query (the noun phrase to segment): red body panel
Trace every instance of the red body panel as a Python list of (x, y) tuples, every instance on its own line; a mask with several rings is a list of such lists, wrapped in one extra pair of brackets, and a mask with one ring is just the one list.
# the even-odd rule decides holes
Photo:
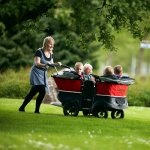
[(78, 79), (77, 80), (71, 79), (60, 78), (54, 77), (54, 79), (58, 88), (58, 90), (68, 91), (77, 92), (81, 92), (81, 89), (82, 81)]
[[(117, 96), (126, 97), (127, 95), (128, 85), (118, 84), (114, 83), (102, 82), (98, 81), (97, 83), (96, 81), (96, 94), (99, 95), (113, 96)], [(76, 79), (68, 79), (57, 77), (53, 77), (59, 90), (71, 92), (81, 92), (82, 86), (82, 81), (78, 79), (74, 80)]]
[(101, 82), (97, 82), (96, 85), (96, 94), (103, 95), (118, 96), (120, 96), (125, 97), (127, 94), (128, 87), (127, 85), (119, 84), (111, 83)]

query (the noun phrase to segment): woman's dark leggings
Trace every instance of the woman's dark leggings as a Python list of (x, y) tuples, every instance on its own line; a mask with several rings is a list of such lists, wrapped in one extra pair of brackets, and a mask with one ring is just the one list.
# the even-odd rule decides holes
[(35, 112), (39, 112), (40, 106), (45, 95), (45, 85), (35, 85), (34, 87), (33, 85), (30, 91), (25, 98), (24, 102), (23, 103), (20, 108), (23, 109), (24, 109), (29, 102), (30, 102), (33, 97), (34, 96), (38, 93), (40, 94), (37, 96), (36, 103)]

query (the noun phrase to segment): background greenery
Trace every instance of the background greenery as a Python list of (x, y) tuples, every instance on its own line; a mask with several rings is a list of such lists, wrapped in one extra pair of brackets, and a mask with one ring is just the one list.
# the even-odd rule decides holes
[[(124, 72), (135, 78), (137, 82), (133, 85), (129, 86), (128, 97), (129, 106), (150, 106), (150, 77), (146, 76), (135, 76), (135, 72), (131, 72), (132, 62), (133, 58), (138, 61), (139, 53), (139, 49), (141, 40), (149, 40), (150, 26), (150, 0), (57, 0), (0, 0), (0, 97), (5, 97), (0, 99), (0, 149), (5, 150), (24, 150), (28, 149), (33, 150), (47, 150), (51, 149), (58, 150), (81, 150), (102, 149), (113, 150), (114, 148), (124, 150), (130, 149), (133, 150), (150, 150), (150, 140), (149, 135), (150, 127), (149, 108), (143, 107), (130, 107), (125, 110), (125, 118), (116, 120), (110, 119), (110, 113), (108, 119), (100, 119), (92, 117), (83, 117), (80, 112), (79, 117), (64, 117), (61, 108), (44, 104), (41, 105), (41, 115), (34, 114), (35, 100), (31, 101), (26, 109), (26, 113), (19, 112), (18, 109), (22, 102), (24, 97), (29, 89), (29, 74), (33, 59), (34, 54), (37, 49), (42, 46), (43, 38), (51, 34), (55, 40), (54, 57), (55, 61), (60, 61), (65, 64), (73, 67), (76, 61), (88, 62), (93, 65), (95, 74), (101, 75), (105, 65), (113, 65), (120, 64), (124, 67)], [(150, 55), (149, 51), (144, 50), (143, 60), (149, 65), (150, 61), (149, 59)], [(50, 77), (52, 72), (48, 72)]]
[[(29, 71), (33, 61), (33, 57), (36, 49), (42, 46), (43, 38), (46, 36), (51, 35), (54, 37), (55, 41), (54, 57), (55, 61), (60, 61), (65, 64), (73, 67), (76, 61), (81, 61), (84, 63), (88, 62), (92, 64), (94, 68), (94, 73), (101, 76), (105, 65), (113, 65), (120, 64), (124, 67), (124, 72), (132, 77), (136, 78), (136, 83), (132, 86), (129, 87), (128, 97), (130, 105), (150, 106), (149, 92), (150, 90), (149, 81), (150, 67), (150, 59), (149, 61), (150, 54), (149, 50), (144, 50), (143, 61), (147, 66), (148, 73), (141, 77), (136, 74), (135, 69), (132, 73), (132, 65), (138, 67), (137, 63), (138, 63), (140, 44), (141, 40), (150, 40), (150, 17), (149, 19), (150, 4), (150, 0), (120, 0), (122, 1), (114, 0), (55, 0), (29, 0), (0, 0), (0, 77), (1, 80), (0, 85), (0, 96), (2, 97), (23, 98), (29, 89)], [(136, 61), (133, 63), (133, 58)]]
[[(122, 42), (127, 37), (123, 36), (120, 40), (115, 41), (117, 34), (123, 30), (131, 34), (133, 38), (138, 38), (140, 43), (142, 39), (146, 40), (149, 36), (150, 26), (149, 20), (150, 0), (120, 0), (122, 1), (114, 0), (50, 0), (29, 0), (0, 0), (0, 36), (1, 40), (0, 45), (0, 72), (4, 71), (10, 68), (17, 70), (21, 67), (30, 66), (33, 60), (33, 55), (36, 49), (42, 46), (43, 38), (48, 35), (52, 35), (56, 41), (55, 48), (55, 56), (54, 54), (55, 61), (61, 61), (68, 65), (73, 65), (77, 61), (88, 62), (94, 65), (95, 69), (99, 69), (100, 65), (103, 60), (100, 56), (104, 53), (107, 59), (111, 59), (111, 54), (106, 55), (104, 51), (114, 51), (118, 48), (116, 44), (121, 42), (125, 43), (122, 46), (125, 51), (130, 51), (130, 47), (127, 46), (128, 42)], [(123, 53), (127, 57), (120, 57), (122, 63), (128, 65), (130, 52), (126, 54), (118, 47), (119, 54)], [(119, 63), (115, 59), (114, 63)], [(135, 47), (136, 50), (140, 47)], [(149, 58), (149, 52), (147, 57)]]
[[(12, 71), (14, 70), (9, 70), (6, 72), (0, 75), (0, 81), (1, 79), (0, 86), (0, 97), (17, 98), (21, 98), (21, 99), (25, 97), (27, 93), (30, 88), (29, 81), (29, 75), (30, 69), (28, 68), (24, 69), (26, 70), (22, 69), (18, 72)], [(150, 78), (146, 77), (148, 78), (137, 77), (136, 80), (135, 84), (129, 86), (128, 95), (127, 94), (128, 98), (129, 106), (143, 106), (150, 107), (150, 101), (149, 97), (150, 93)], [(48, 75), (51, 76), (52, 72), (54, 72), (54, 69), (53, 71), (49, 71)]]

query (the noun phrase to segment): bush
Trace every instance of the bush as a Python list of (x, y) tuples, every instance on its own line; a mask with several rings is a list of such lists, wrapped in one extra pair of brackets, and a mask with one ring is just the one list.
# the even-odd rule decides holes
[(128, 101), (130, 106), (145, 106), (150, 107), (150, 96), (149, 98), (150, 92), (150, 78), (146, 77), (148, 78), (137, 78), (135, 84), (130, 86), (129, 88), (128, 95)]
[[(16, 72), (12, 70), (9, 70), (4, 73), (0, 75), (0, 97), (17, 98), (24, 98), (30, 89), (29, 78), (30, 69), (21, 69), (20, 71)], [(150, 76), (148, 79), (148, 77), (146, 78), (136, 78), (135, 80), (135, 84), (129, 86), (128, 95), (128, 100), (129, 106), (145, 106), (150, 107), (150, 96), (149, 98), (150, 92)]]
[(0, 75), (0, 97), (17, 98), (24, 98), (28, 91), (30, 87), (29, 80), (29, 69), (22, 69), (18, 72), (14, 72), (13, 70), (9, 70), (4, 73)]

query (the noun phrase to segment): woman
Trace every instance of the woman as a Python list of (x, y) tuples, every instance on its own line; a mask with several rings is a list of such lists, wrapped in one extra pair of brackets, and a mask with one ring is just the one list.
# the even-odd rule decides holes
[[(54, 43), (54, 39), (50, 36), (49, 36), (45, 38), (43, 42), (43, 47), (38, 49), (35, 54), (33, 66), (32, 66), (30, 74), (30, 83), (32, 86), (30, 90), (30, 91), (25, 98), (25, 99), (22, 105), (20, 106), (19, 111), (23, 111), (24, 113), (26, 105), (30, 102), (33, 97), (34, 96), (38, 93), (39, 93), (36, 100), (35, 113), (41, 113), (39, 112), (40, 106), (41, 104), (46, 92), (46, 88), (49, 92), (48, 83), (47, 73), (48, 65), (50, 64), (54, 64), (52, 56), (53, 52)], [(58, 61), (57, 65), (61, 66), (61, 63), (59, 62)]]

